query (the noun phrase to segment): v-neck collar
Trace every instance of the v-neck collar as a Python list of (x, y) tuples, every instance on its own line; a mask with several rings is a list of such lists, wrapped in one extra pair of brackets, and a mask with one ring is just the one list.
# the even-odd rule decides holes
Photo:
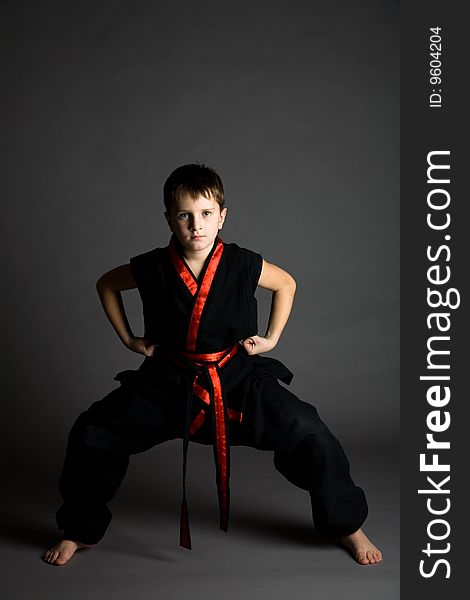
[(180, 258), (185, 269), (197, 286), (200, 287), (209, 264), (216, 249), (218, 245), (222, 241), (220, 237), (216, 236), (212, 247), (208, 255), (205, 260), (202, 268), (198, 278), (195, 275), (189, 266), (185, 259), (181, 250), (181, 246), (175, 234), (172, 234), (170, 241), (173, 245), (177, 252), (179, 257)]
[(194, 279), (191, 275), (191, 271), (179, 253), (173, 238), (170, 241), (168, 248), (171, 260), (178, 274), (186, 288), (193, 298), (192, 308), (186, 344), (186, 351), (194, 352), (196, 348), (196, 342), (202, 315), (206, 301), (211, 289), (214, 278), (218, 269), (221, 258), (224, 251), (224, 244), (221, 239), (217, 237), (211, 250), (205, 261), (198, 283)]

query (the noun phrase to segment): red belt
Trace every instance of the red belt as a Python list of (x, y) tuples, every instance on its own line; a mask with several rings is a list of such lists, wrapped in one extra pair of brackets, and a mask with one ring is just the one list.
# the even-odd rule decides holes
[[(191, 543), (185, 483), (189, 437), (199, 429), (205, 420), (207, 410), (212, 407), (214, 434), (213, 444), (216, 469), (216, 478), (220, 515), (220, 528), (227, 532), (230, 500), (229, 490), (230, 461), (228, 435), (228, 418), (242, 421), (242, 413), (228, 409), (225, 402), (220, 376), (220, 369), (235, 356), (239, 349), (238, 343), (231, 348), (218, 352), (205, 354), (188, 352), (164, 352), (176, 364), (193, 372), (196, 370), (187, 398), (185, 429), (183, 445), (183, 495), (180, 519), (180, 545), (191, 550)], [(191, 422), (191, 409), (193, 393), (206, 404)]]

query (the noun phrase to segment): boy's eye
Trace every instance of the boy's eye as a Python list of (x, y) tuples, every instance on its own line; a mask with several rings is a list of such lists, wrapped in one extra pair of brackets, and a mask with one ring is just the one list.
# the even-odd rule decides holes
[[(185, 212), (180, 212), (182, 213), (178, 213), (177, 218), (180, 220), (185, 220), (189, 219), (189, 213)], [(208, 217), (212, 215), (212, 211), (210, 210), (205, 210), (207, 211), (202, 211), (202, 215), (205, 217)]]

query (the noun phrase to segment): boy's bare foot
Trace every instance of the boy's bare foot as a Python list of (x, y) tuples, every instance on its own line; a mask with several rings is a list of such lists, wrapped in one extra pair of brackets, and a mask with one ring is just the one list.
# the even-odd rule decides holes
[(81, 543), (76, 541), (64, 539), (45, 552), (42, 556), (43, 560), (48, 563), (59, 566), (66, 564), (77, 550), (88, 547), (91, 547), (91, 545)]
[(339, 537), (340, 541), (351, 553), (354, 559), (360, 564), (372, 564), (382, 561), (382, 554), (378, 548), (373, 544), (361, 529), (360, 529), (353, 533), (344, 537)]

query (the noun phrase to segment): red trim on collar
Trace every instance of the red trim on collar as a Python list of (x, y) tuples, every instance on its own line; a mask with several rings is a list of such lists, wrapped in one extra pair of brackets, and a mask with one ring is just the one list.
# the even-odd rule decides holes
[(169, 246), (169, 250), (172, 261), (178, 273), (190, 292), (194, 296), (197, 291), (198, 285), (197, 283), (189, 272), (184, 262), (178, 253), (175, 246), (173, 240), (170, 240)]
[(191, 317), (186, 345), (186, 351), (194, 352), (196, 348), (196, 342), (200, 323), (203, 310), (216, 272), (224, 249), (224, 243), (219, 239), (215, 250), (213, 253), (204, 275), (197, 294)]
[(217, 238), (216, 246), (211, 255), (202, 279), (199, 283), (195, 281), (187, 266), (179, 254), (173, 237), (168, 245), (171, 259), (176, 270), (189, 291), (195, 299), (190, 320), (185, 348), (185, 351), (194, 352), (196, 348), (196, 342), (203, 310), (216, 272), (224, 249), (224, 242), (219, 238)]

